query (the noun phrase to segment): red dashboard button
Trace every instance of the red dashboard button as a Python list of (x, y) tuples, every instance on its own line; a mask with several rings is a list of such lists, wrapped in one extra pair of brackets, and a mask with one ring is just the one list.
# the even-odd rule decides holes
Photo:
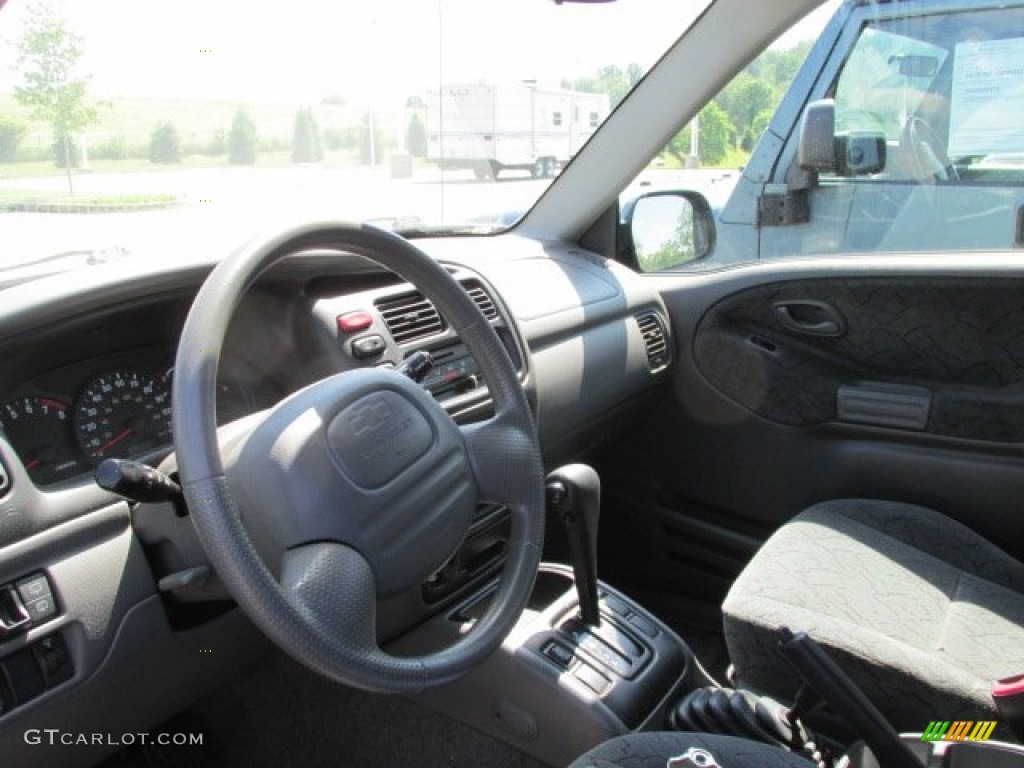
[(351, 333), (364, 330), (368, 328), (372, 325), (373, 319), (370, 313), (366, 311), (352, 311), (337, 316), (337, 325), (340, 332), (347, 333)]

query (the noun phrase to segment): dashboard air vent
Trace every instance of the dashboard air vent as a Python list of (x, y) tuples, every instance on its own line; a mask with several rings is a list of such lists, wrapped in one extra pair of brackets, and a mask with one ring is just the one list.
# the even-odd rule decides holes
[(497, 307), (490, 296), (481, 284), (475, 280), (464, 283), (464, 287), (472, 300), (476, 303), (484, 316), (489, 320), (497, 319), (498, 315)]
[(668, 348), (665, 330), (661, 320), (656, 314), (651, 313), (637, 316), (637, 322), (642, 335), (651, 372), (656, 372), (666, 367), (668, 363)]
[(401, 344), (440, 333), (445, 329), (445, 323), (432, 303), (418, 291), (377, 300), (374, 305), (380, 313), (395, 342)]

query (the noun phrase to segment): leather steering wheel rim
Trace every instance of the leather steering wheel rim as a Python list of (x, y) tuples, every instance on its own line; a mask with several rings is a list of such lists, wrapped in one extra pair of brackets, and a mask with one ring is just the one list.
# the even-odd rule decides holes
[[(441, 265), (403, 238), (372, 226), (317, 220), (250, 241), (218, 264), (203, 284), (189, 312), (178, 347), (173, 385), (173, 432), (180, 480), (197, 533), (218, 576), (253, 622), (283, 650), (317, 672), (342, 683), (377, 692), (408, 693), (450, 681), (473, 667), (497, 649), (522, 613), (531, 592), (541, 555), (544, 521), (543, 469), (534, 421), (516, 370), (495, 332), (462, 288)], [(494, 405), (494, 416), (486, 421), (457, 429), (456, 444), (461, 440), (475, 498), (505, 505), (511, 515), (511, 532), (503, 571), (487, 612), (449, 648), (415, 657), (389, 655), (377, 645), (374, 628), (377, 586), (388, 558), (365, 556), (349, 541), (307, 541), (298, 536), (281, 554), (281, 563), (268, 563), (243, 519), (248, 512), (236, 501), (218, 444), (215, 396), (219, 353), (236, 306), (257, 277), (288, 254), (324, 248), (362, 255), (400, 275), (430, 298), (473, 354), (486, 380)], [(387, 388), (392, 408), (405, 418), (398, 426), (420, 419), (435, 432), (450, 428), (431, 408), (442, 409), (417, 385), (395, 372), (373, 372), (363, 375), (340, 374), (306, 396), (328, 398), (333, 421), (322, 429), (333, 451), (346, 451), (347, 436), (335, 437), (335, 426), (375, 397), (376, 388)], [(257, 429), (274, 429), (274, 413), (286, 413), (287, 397)], [(316, 393), (354, 386), (354, 394)], [(356, 469), (354, 479), (367, 485)], [(359, 485), (346, 475), (344, 482)]]

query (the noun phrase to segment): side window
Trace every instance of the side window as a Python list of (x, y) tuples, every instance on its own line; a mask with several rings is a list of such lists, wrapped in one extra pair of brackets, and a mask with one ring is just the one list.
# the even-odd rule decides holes
[[(1024, 4), (976, 10), (968, 4), (846, 3), (830, 4), (836, 20), (823, 38), (824, 16), (816, 28), (801, 22), (732, 80), (675, 137), (620, 197), (620, 257), (644, 271), (715, 268), (752, 261), (881, 253), (961, 253), (1024, 248)], [(822, 39), (802, 78), (793, 81), (816, 36)], [(683, 217), (664, 200), (646, 202), (652, 195), (674, 195)], [(776, 108), (789, 95), (775, 123)]]
[[(717, 219), (730, 196), (757, 143), (823, 27), (839, 5), (838, 0), (832, 0), (793, 27), (724, 86), (688, 125), (684, 125), (619, 197), (622, 257), (644, 272), (713, 266)], [(598, 113), (591, 113), (591, 125), (596, 124)]]
[(562, 113), (559, 111), (554, 111), (552, 114), (552, 126), (558, 127), (562, 125)]
[(1020, 10), (995, 10), (923, 16), (908, 20), (879, 20), (864, 28), (834, 87), (836, 133), (841, 137), (859, 133), (881, 133), (886, 143), (885, 168), (860, 180), (957, 183), (1024, 183), (1024, 58), (1024, 20)]

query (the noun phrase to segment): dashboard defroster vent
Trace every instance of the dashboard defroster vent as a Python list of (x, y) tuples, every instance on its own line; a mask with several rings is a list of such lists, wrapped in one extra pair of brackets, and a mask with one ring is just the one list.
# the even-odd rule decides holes
[(419, 292), (410, 292), (399, 296), (380, 299), (374, 302), (395, 342), (401, 344), (440, 333), (445, 329), (445, 322), (431, 302)]
[(660, 318), (656, 314), (651, 313), (637, 316), (636, 319), (642, 335), (649, 365), (652, 372), (660, 371), (666, 367), (669, 360), (667, 340), (665, 329)]
[(498, 311), (491, 297), (480, 283), (476, 281), (469, 281), (463, 285), (472, 300), (476, 303), (484, 316), (489, 320), (497, 319), (498, 315)]

